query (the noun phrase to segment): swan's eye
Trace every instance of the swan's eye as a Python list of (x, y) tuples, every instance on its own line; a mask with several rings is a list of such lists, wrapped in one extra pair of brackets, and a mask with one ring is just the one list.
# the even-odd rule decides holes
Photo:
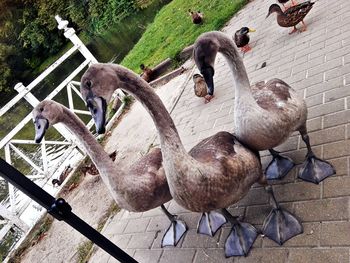
[(85, 84), (88, 89), (90, 89), (92, 85), (92, 82), (89, 80), (87, 80)]
[(38, 129), (42, 128), (41, 127), (41, 125), (38, 125)]

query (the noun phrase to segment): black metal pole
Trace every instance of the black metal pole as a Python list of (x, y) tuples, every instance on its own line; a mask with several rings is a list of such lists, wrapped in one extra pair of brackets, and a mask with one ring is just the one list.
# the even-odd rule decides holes
[(137, 263), (137, 261), (131, 257), (121, 249), (73, 213), (70, 205), (62, 198), (56, 199), (33, 182), (1, 158), (0, 159), (0, 176), (12, 184), (46, 209), (47, 209), (50, 214), (58, 220), (62, 220), (71, 226), (89, 239), (103, 249), (112, 256), (121, 262), (129, 263)]

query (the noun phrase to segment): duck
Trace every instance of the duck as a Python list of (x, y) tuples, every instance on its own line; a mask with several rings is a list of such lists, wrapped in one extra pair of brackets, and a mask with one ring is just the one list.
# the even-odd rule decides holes
[(141, 63), (140, 68), (142, 71), (141, 77), (145, 80), (145, 81), (150, 82), (153, 80), (154, 80), (154, 71), (150, 68), (146, 66), (143, 63), (142, 65)]
[(198, 74), (194, 74), (192, 78), (193, 78), (194, 86), (194, 92), (197, 97), (204, 97), (208, 94), (207, 89), (207, 85), (202, 75)]
[[(286, 11), (287, 9), (287, 7), (285, 5), (286, 3), (290, 1), (290, 0), (277, 0), (277, 2), (283, 5), (285, 9)], [(295, 0), (291, 0), (291, 1), (292, 5), (290, 6), (294, 6), (298, 4)]]
[(257, 30), (246, 27), (242, 27), (242, 28), (236, 31), (234, 35), (234, 40), (236, 45), (240, 48), (243, 53), (245, 53), (251, 50), (251, 48), (249, 45), (250, 38), (248, 34), (248, 33), (253, 32), (257, 32), (255, 31)]
[(184, 221), (177, 219), (176, 215), (172, 215), (165, 207), (164, 204), (172, 199), (162, 165), (162, 154), (160, 148), (153, 148), (149, 153), (133, 163), (127, 172), (116, 166), (110, 157), (90, 132), (82, 121), (76, 115), (63, 105), (51, 100), (44, 100), (37, 105), (32, 112), (35, 129), (35, 142), (40, 143), (49, 127), (60, 122), (67, 127), (78, 139), (97, 168), (104, 183), (119, 207), (134, 212), (143, 212), (160, 206), (162, 210), (171, 222), (163, 237), (161, 243), (162, 247), (167, 246), (175, 246), (187, 230), (187, 227)]
[(295, 26), (301, 22), (302, 22), (303, 26), (299, 31), (303, 32), (307, 30), (307, 27), (303, 20), (308, 13), (309, 13), (313, 6), (314, 2), (308, 1), (296, 5), (289, 8), (284, 12), (282, 10), (280, 6), (276, 4), (272, 4), (269, 8), (268, 14), (267, 14), (266, 18), (271, 14), (275, 12), (276, 14), (277, 12), (277, 23), (282, 27), (293, 27), (293, 30), (288, 34), (292, 34), (298, 31), (298, 30)]
[[(194, 48), (196, 53), (195, 62), (200, 71), (207, 71), (207, 67), (213, 67), (217, 52), (220, 52), (226, 59), (232, 72), (234, 79), (235, 94), (234, 109), (234, 116), (235, 134), (239, 140), (252, 149), (259, 151), (269, 150), (273, 157), (265, 172), (266, 176), (268, 180), (281, 179), (295, 166), (294, 162), (289, 158), (282, 156), (276, 151), (273, 148), (281, 144), (295, 131), (299, 132), (303, 141), (307, 147), (307, 152), (305, 160), (300, 169), (298, 175), (299, 179), (317, 184), (336, 172), (333, 166), (329, 162), (319, 159), (312, 150), (306, 125), (307, 115), (307, 109), (305, 100), (298, 96), (297, 92), (281, 79), (274, 78), (267, 81), (261, 81), (251, 86), (244, 64), (233, 41), (222, 32), (215, 31), (205, 33), (198, 37), (194, 45)], [(211, 78), (210, 83), (214, 82)]]
[[(225, 257), (248, 255), (258, 233), (255, 227), (232, 216), (226, 208), (242, 199), (250, 189), (252, 185), (257, 182), (264, 184), (266, 180), (263, 174), (259, 154), (247, 147), (236, 138), (234, 134), (223, 131), (217, 133), (201, 141), (187, 153), (182, 143), (174, 123), (166, 108), (160, 99), (147, 82), (140, 78), (130, 70), (120, 65), (96, 63), (91, 65), (83, 75), (81, 79), (80, 91), (84, 100), (93, 117), (97, 132), (105, 131), (105, 124), (103, 116), (107, 113), (101, 106), (111, 99), (112, 95), (116, 89), (121, 89), (131, 94), (142, 103), (152, 118), (158, 131), (163, 159), (163, 165), (172, 197), (179, 205), (190, 211), (202, 213), (198, 223), (197, 233), (213, 236), (222, 225), (228, 221), (231, 225), (231, 231), (225, 242)], [(273, 202), (273, 208), (263, 226), (263, 233), (280, 244), (298, 234), (302, 233), (302, 226), (295, 216), (280, 207), (277, 203)], [(268, 194), (273, 195), (272, 188), (267, 188)]]
[(188, 11), (192, 19), (192, 22), (195, 24), (202, 24), (203, 22), (203, 13), (202, 13), (199, 11), (192, 11), (190, 8)]

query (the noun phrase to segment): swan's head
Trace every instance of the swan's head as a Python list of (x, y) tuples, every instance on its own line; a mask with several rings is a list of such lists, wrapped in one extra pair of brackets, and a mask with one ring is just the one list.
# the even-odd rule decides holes
[(44, 136), (48, 127), (57, 123), (61, 120), (61, 116), (63, 116), (63, 108), (57, 103), (53, 101), (47, 100), (40, 102), (33, 110), (32, 112), (34, 125), (35, 127), (35, 141), (36, 143), (40, 143)]
[(96, 131), (100, 134), (105, 133), (105, 127), (107, 108), (107, 104), (110, 100), (119, 82), (119, 79), (114, 70), (111, 69), (109, 64), (93, 64), (87, 70), (81, 78), (81, 82), (80, 91), (85, 102), (93, 118), (96, 127)]

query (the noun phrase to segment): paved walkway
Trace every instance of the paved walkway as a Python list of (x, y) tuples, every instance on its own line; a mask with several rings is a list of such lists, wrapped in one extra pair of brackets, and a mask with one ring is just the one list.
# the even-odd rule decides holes
[[(230, 37), (240, 26), (248, 26), (258, 30), (251, 34), (253, 50), (243, 58), (252, 82), (277, 77), (286, 81), (306, 99), (309, 111), (307, 126), (309, 130), (313, 147), (319, 156), (331, 162), (336, 168), (338, 174), (318, 185), (307, 183), (296, 179), (296, 168), (282, 181), (275, 183), (276, 198), (286, 207), (300, 218), (304, 227), (304, 234), (292, 239), (280, 247), (266, 238), (258, 237), (248, 258), (225, 259), (223, 248), (224, 242), (229, 230), (228, 224), (212, 238), (196, 234), (196, 227), (200, 214), (188, 212), (173, 201), (166, 205), (172, 213), (178, 214), (189, 226), (189, 231), (176, 248), (160, 249), (160, 242), (163, 234), (168, 225), (166, 217), (157, 209), (143, 213), (131, 213), (123, 211), (110, 220), (103, 232), (114, 242), (141, 262), (270, 262), (349, 262), (350, 236), (350, 177), (349, 172), (350, 138), (350, 0), (318, 0), (305, 21), (308, 25), (308, 30), (300, 34), (288, 35), (288, 30), (277, 26), (274, 15), (265, 20), (269, 5), (275, 0), (256, 0), (251, 2), (233, 18), (224, 30)], [(233, 103), (234, 93), (231, 73), (224, 59), (220, 55), (217, 59), (215, 80), (216, 86), (215, 97), (210, 103), (205, 105), (202, 100), (193, 95), (193, 81), (185, 82), (184, 90), (172, 114), (187, 150), (204, 138), (220, 130), (233, 131)], [(231, 208), (232, 212), (260, 228), (269, 210), (267, 195), (261, 187), (255, 187), (240, 203)], [(305, 147), (299, 136), (295, 134), (279, 148), (300, 164), (303, 160), (306, 152)], [(103, 251), (98, 249), (89, 261), (93, 263), (104, 262), (117, 262)], [(169, 89), (180, 94), (186, 77), (182, 76), (169, 83)], [(270, 158), (265, 152), (263, 159), (265, 166)], [(261, 68), (262, 62), (266, 62), (267, 67)]]

